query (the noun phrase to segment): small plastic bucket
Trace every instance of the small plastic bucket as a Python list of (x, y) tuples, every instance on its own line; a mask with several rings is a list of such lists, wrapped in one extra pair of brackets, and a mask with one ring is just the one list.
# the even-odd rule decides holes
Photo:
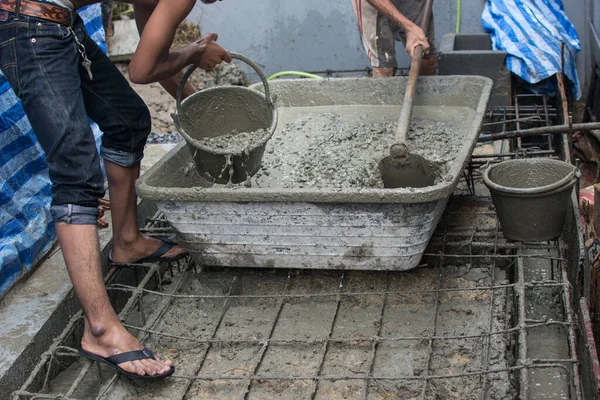
[(489, 188), (504, 235), (509, 240), (529, 242), (536, 242), (552, 240), (560, 236), (568, 209), (569, 200), (574, 186), (580, 174), (579, 170), (571, 164), (556, 160), (541, 158), (508, 160), (491, 166), (484, 171), (483, 178), (485, 185)]
[[(272, 137), (277, 125), (277, 111), (271, 98), (268, 83), (262, 71), (251, 61), (240, 54), (230, 53), (233, 58), (243, 61), (252, 67), (259, 75), (264, 86), (264, 93), (247, 87), (237, 86), (218, 86), (198, 91), (181, 102), (181, 92), (190, 75), (195, 71), (196, 66), (190, 66), (183, 75), (177, 90), (176, 101), (176, 112), (172, 115), (175, 127), (187, 142), (199, 174), (210, 181), (217, 183), (241, 183), (260, 169), (263, 155), (268, 140)], [(209, 147), (198, 139), (250, 132), (254, 132), (261, 129), (266, 132), (263, 138), (241, 151), (232, 155), (229, 150)]]

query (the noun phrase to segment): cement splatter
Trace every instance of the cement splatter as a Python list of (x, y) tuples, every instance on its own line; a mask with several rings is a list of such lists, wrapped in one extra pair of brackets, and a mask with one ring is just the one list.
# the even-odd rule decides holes
[(213, 137), (209, 137), (197, 139), (201, 144), (215, 150), (219, 150), (219, 152), (226, 152), (232, 155), (236, 155), (241, 154), (248, 150), (260, 146), (268, 135), (267, 131), (263, 129), (261, 129), (251, 132), (239, 132), (235, 131), (230, 134)]

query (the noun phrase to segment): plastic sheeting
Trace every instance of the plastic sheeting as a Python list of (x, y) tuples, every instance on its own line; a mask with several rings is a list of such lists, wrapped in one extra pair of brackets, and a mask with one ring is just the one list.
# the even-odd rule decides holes
[(564, 42), (564, 67), (566, 77), (570, 80), (573, 96), (578, 100), (581, 96), (581, 91), (576, 69), (575, 56), (581, 49), (578, 35), (573, 25), (569, 20), (566, 14), (561, 0), (488, 0), (484, 8), (482, 19), (484, 28), (491, 36), (494, 50), (502, 50), (507, 52), (507, 68), (513, 73), (531, 84), (531, 91), (552, 94), (555, 89), (555, 84), (550, 80), (545, 80), (562, 71), (562, 46)]

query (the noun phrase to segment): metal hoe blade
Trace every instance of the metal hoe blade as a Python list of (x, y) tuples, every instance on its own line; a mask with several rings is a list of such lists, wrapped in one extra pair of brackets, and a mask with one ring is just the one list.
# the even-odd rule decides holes
[[(406, 142), (412, 114), (413, 102), (416, 86), (424, 51), (422, 46), (418, 46), (414, 51), (406, 90), (396, 132), (397, 142), (390, 146), (390, 156), (384, 157), (379, 164), (379, 168), (385, 188), (418, 187), (423, 187), (433, 185), (435, 178), (435, 166), (421, 156), (410, 154)], [(423, 30), (427, 31), (433, 0), (427, 0), (423, 17), (420, 26)]]
[(421, 156), (416, 154), (410, 154), (407, 152), (403, 155), (399, 156), (395, 153), (382, 159), (379, 164), (379, 168), (384, 184), (384, 188), (397, 188), (408, 187), (417, 188), (431, 186), (434, 184), (437, 174), (437, 170), (436, 166)]

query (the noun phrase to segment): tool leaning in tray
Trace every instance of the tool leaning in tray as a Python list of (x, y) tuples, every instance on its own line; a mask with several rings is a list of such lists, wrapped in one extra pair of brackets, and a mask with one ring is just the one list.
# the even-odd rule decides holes
[[(419, 155), (410, 153), (406, 142), (411, 119), (416, 86), (424, 53), (424, 48), (420, 45), (415, 48), (411, 63), (408, 81), (396, 132), (397, 142), (390, 145), (390, 155), (383, 158), (379, 163), (379, 170), (386, 188), (419, 187), (424, 187), (433, 185), (438, 174), (435, 165)], [(433, 0), (427, 0), (425, 6), (423, 17), (419, 26), (425, 31), (427, 31)]]

